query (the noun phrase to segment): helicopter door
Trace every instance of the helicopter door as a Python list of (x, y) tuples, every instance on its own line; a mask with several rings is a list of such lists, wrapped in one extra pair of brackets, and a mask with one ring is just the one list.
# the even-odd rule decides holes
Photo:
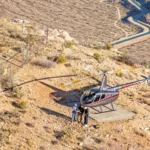
[(95, 102), (101, 100), (99, 99), (104, 99), (105, 98), (105, 94), (99, 94), (101, 95), (97, 95), (94, 101)]
[(105, 98), (105, 94), (102, 94), (101, 97), (101, 99)]
[(98, 95), (98, 97), (97, 95), (94, 101), (95, 102), (100, 100), (101, 96), (102, 95)]

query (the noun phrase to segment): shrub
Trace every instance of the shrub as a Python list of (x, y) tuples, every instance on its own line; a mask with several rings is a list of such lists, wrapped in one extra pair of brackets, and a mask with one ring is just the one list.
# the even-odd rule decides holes
[(123, 77), (124, 75), (123, 71), (122, 73), (121, 71), (118, 75), (119, 77)]
[(29, 122), (25, 123), (26, 125), (26, 126), (30, 127), (34, 127), (35, 126), (31, 123), (27, 123)]
[(20, 98), (25, 94), (21, 91), (21, 87), (17, 87), (13, 88), (13, 95), (18, 98)]
[(105, 45), (105, 49), (110, 50), (112, 48), (112, 44), (110, 43), (106, 43)]
[(65, 43), (65, 47), (68, 48), (73, 48), (71, 47), (75, 44), (71, 41), (68, 41)]
[(131, 56), (125, 52), (126, 53), (124, 53), (119, 57), (119, 61), (120, 61), (129, 65), (133, 66), (135, 64), (136, 60), (136, 58), (131, 58)]
[(48, 58), (44, 58), (42, 59), (38, 59), (32, 62), (32, 64), (43, 67), (44, 68), (50, 68), (55, 66), (55, 63), (50, 60), (46, 59)]
[(100, 60), (98, 59), (102, 56), (98, 53), (94, 53), (93, 55), (96, 60)]
[(65, 138), (63, 137), (67, 134), (63, 131), (54, 131), (54, 137), (55, 135), (56, 139), (61, 140), (63, 138)]
[(67, 62), (67, 58), (66, 57), (61, 55), (62, 56), (58, 56), (56, 59), (56, 62), (59, 63), (63, 63)]
[(145, 67), (149, 69), (150, 69), (150, 62), (146, 62)]
[(19, 108), (24, 109), (28, 107), (28, 102), (24, 101), (22, 101), (15, 104), (19, 107)]

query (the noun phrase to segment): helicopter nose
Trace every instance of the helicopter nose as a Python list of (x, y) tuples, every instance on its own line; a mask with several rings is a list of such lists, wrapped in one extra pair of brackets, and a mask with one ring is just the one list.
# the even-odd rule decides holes
[(85, 102), (85, 95), (83, 94), (80, 99), (80, 102), (82, 106)]

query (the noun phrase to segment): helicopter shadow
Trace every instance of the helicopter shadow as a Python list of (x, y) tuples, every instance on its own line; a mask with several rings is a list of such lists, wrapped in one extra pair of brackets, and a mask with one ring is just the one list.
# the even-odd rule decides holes
[(73, 103), (77, 103), (79, 106), (80, 102), (80, 98), (83, 93), (83, 91), (89, 90), (91, 88), (98, 86), (100, 86), (101, 82), (99, 80), (92, 78), (98, 82), (99, 83), (88, 85), (90, 86), (85, 86), (79, 89), (75, 89), (67, 91), (63, 90), (49, 84), (42, 81), (37, 81), (40, 83), (48, 87), (53, 90), (55, 91), (50, 93), (50, 97), (52, 97), (55, 102), (59, 104), (71, 107), (75, 104)]

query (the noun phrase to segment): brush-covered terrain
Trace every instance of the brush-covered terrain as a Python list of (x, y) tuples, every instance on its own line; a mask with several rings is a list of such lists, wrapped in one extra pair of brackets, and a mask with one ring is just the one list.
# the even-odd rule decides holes
[[(63, 29), (68, 31), (72, 37), (78, 39), (82, 43), (87, 44), (95, 42), (111, 42), (119, 39), (128, 35), (136, 34), (140, 30), (136, 26), (129, 24), (127, 21), (121, 20), (129, 14), (130, 9), (126, 8), (120, 4), (114, 4), (99, 0), (75, 0), (77, 1), (71, 0), (60, 0), (62, 1), (56, 0), (17, 0), (11, 0), (7, 1), (3, 0), (0, 3), (0, 16), (10, 18), (10, 19), (15, 18), (29, 19), (43, 25), (53, 28)], [(124, 28), (125, 32), (122, 30)], [(119, 14), (118, 11), (118, 7), (119, 9)]]
[(124, 55), (125, 61), (131, 64), (141, 64), (145, 66), (150, 66), (150, 46), (149, 48), (150, 44), (149, 45), (150, 41), (149, 39), (147, 40), (136, 44), (130, 45), (132, 46), (125, 47), (121, 49), (123, 51)]
[[(108, 45), (102, 49), (98, 47), (90, 48), (79, 45), (71, 41), (65, 41), (62, 36), (60, 40), (48, 40), (46, 43), (43, 38), (44, 37), (22, 34), (22, 25), (2, 19), (0, 22), (0, 36), (1, 70), (0, 83), (1, 87), (0, 100), (0, 150), (70, 150), (140, 150), (149, 150), (150, 144), (149, 140), (150, 136), (150, 87), (145, 83), (124, 89), (120, 93), (120, 97), (115, 103), (134, 113), (133, 119), (114, 122), (97, 122), (90, 118), (89, 121), (89, 125), (87, 128), (78, 123), (71, 123), (71, 116), (72, 108), (67, 106), (67, 101), (78, 101), (83, 91), (87, 89), (84, 87), (94, 84), (98, 82), (90, 78), (82, 82), (76, 83), (68, 87), (62, 86), (62, 83), (66, 83), (82, 77), (86, 77), (87, 74), (94, 75), (100, 72), (105, 71), (117, 70), (144, 67), (137, 64), (130, 66), (124, 63), (124, 54), (108, 46)], [(147, 71), (148, 67), (142, 70), (121, 72), (108, 75), (108, 85), (114, 85), (141, 79), (140, 75), (143, 74), (148, 75)], [(31, 22), (30, 26), (27, 24), (31, 33), (35, 35), (39, 34), (37, 25)], [(29, 45), (28, 64), (23, 63), (27, 62), (26, 55), (22, 52), (25, 45)], [(96, 78), (101, 81), (101, 76)], [(92, 126), (96, 124), (96, 128)]]

